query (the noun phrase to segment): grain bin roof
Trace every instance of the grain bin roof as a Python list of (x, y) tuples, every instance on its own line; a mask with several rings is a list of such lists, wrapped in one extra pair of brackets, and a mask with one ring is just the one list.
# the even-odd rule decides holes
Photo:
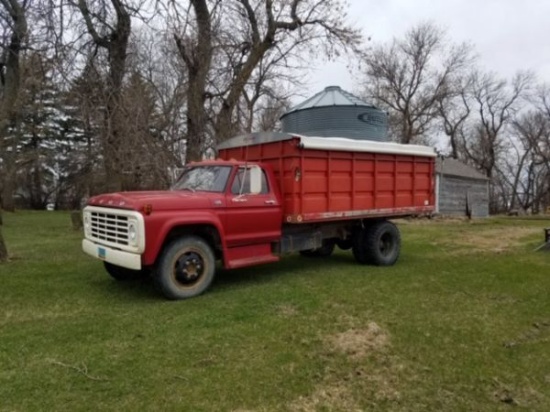
[(436, 161), (436, 173), (444, 175), (449, 175), (466, 178), (480, 180), (489, 180), (487, 177), (473, 168), (463, 163), (456, 159), (452, 158), (442, 158), (438, 157)]
[(329, 86), (322, 91), (316, 94), (312, 97), (292, 108), (283, 115), (283, 116), (296, 111), (314, 108), (332, 106), (355, 106), (374, 107), (366, 103), (356, 96), (342, 89), (338, 86)]

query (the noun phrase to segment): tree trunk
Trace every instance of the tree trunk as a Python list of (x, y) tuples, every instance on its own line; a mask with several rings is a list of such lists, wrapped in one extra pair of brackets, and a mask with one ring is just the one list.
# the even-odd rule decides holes
[(2, 226), (3, 222), (2, 213), (0, 210), (0, 263), (6, 262), (8, 260), (8, 256), (7, 247), (6, 247), (2, 232)]
[(79, 210), (74, 210), (76, 211), (71, 211), (71, 218), (72, 226), (73, 230), (78, 231), (82, 229), (83, 227), (82, 212)]
[(205, 82), (195, 74), (190, 77), (190, 82), (187, 99), (187, 133), (186, 156), (186, 161), (197, 161), (201, 160), (206, 140), (206, 125), (205, 100), (203, 90)]
[(11, 164), (11, 155), (7, 160), (7, 155), (3, 158), (6, 162), (4, 179), (1, 199), (2, 201), (1, 207), (5, 210), (10, 212), (14, 212), (15, 210), (14, 194), (15, 190), (15, 176), (14, 169)]
[(113, 86), (113, 91), (107, 102), (107, 109), (104, 115), (104, 129), (102, 135), (102, 141), (101, 150), (102, 148), (105, 175), (104, 190), (108, 192), (118, 192), (123, 189), (122, 174), (124, 167), (123, 160), (129, 161), (129, 159), (122, 159), (121, 150), (123, 145), (122, 134), (117, 125), (118, 121), (118, 95)]
[(206, 128), (207, 117), (205, 107), (207, 81), (212, 59), (212, 32), (210, 11), (206, 0), (190, 0), (195, 12), (198, 29), (197, 43), (190, 47), (181, 38), (176, 35), (174, 37), (179, 53), (187, 68), (189, 84), (187, 99), (187, 127), (186, 162), (201, 160), (205, 147), (207, 126)]
[(88, 32), (97, 46), (105, 49), (108, 53), (109, 71), (108, 93), (102, 138), (102, 149), (106, 179), (105, 186), (108, 191), (119, 191), (124, 189), (124, 167), (126, 163), (130, 163), (134, 160), (124, 154), (125, 147), (132, 147), (132, 142), (123, 141), (127, 137), (124, 129), (124, 113), (121, 100), (123, 81), (126, 70), (126, 63), (128, 43), (131, 32), (131, 19), (126, 4), (120, 0), (110, 0), (116, 14), (116, 20), (114, 26), (110, 26), (110, 31), (104, 34), (97, 31), (92, 20), (93, 13), (89, 10), (86, 1), (80, 0), (77, 5), (84, 19)]
[[(3, 52), (4, 74), (2, 78), (2, 95), (0, 107), (0, 152), (3, 152), (2, 157), (5, 171), (3, 185), (2, 200), (4, 209), (12, 212), (15, 208), (13, 197), (15, 190), (15, 164), (16, 142), (8, 141), (8, 128), (17, 124), (19, 120), (16, 104), (21, 82), (20, 77), (20, 53), (23, 46), (23, 42), (27, 34), (27, 24), (25, 10), (17, 1), (10, 2), (11, 8), (9, 11), (13, 20), (12, 32), (9, 45)], [(8, 153), (9, 148), (12, 150)]]

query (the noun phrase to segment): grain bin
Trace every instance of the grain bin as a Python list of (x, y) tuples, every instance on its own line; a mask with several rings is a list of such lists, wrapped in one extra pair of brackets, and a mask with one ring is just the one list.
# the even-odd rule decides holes
[(282, 128), (283, 132), (299, 134), (309, 136), (334, 137), (343, 137), (362, 140), (388, 141), (387, 132), (387, 113), (375, 107), (364, 102), (359, 98), (337, 86), (329, 86), (306, 101), (292, 108), (281, 116)]

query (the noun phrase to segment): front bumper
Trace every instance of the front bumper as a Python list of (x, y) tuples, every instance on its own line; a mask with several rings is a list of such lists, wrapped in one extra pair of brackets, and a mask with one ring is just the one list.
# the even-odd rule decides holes
[(106, 246), (98, 244), (86, 239), (82, 240), (82, 248), (85, 253), (91, 256), (117, 266), (135, 270), (142, 270), (141, 259), (141, 255), (139, 254), (119, 250)]

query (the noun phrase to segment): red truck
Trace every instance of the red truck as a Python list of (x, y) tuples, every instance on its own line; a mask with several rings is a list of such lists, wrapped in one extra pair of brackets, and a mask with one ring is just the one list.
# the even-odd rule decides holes
[(434, 211), (434, 150), (428, 147), (337, 138), (320, 138), (281, 133), (258, 133), (233, 138), (218, 146), (219, 159), (192, 163), (187, 166), (171, 190), (111, 193), (92, 197), (83, 211), (85, 237), (82, 243), (84, 252), (103, 261), (106, 270), (115, 279), (124, 280), (150, 273), (161, 291), (168, 299), (182, 299), (197, 296), (209, 287), (214, 277), (216, 261), (220, 261), (224, 268), (231, 269), (278, 261), (283, 254), (297, 252), (307, 256), (329, 256), (336, 246), (351, 251), (360, 264), (391, 265), (398, 259), (400, 251), (400, 235), (396, 226), (387, 219), (415, 215), (428, 214)]

